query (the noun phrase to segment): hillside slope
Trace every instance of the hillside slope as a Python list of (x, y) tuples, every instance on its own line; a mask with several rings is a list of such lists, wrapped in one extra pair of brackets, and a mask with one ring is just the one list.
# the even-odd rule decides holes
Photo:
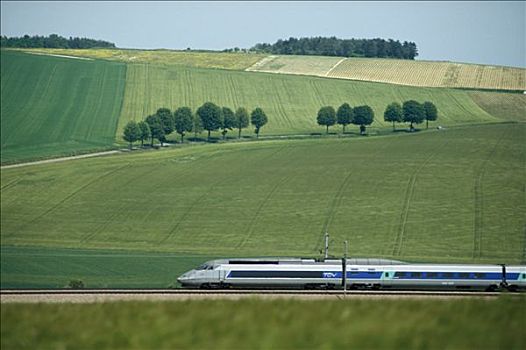
[(32, 55), (3, 50), (0, 55), (1, 64), (1, 163), (17, 160), (40, 158), (106, 148), (113, 145), (124, 92), (126, 69), (125, 64), (100, 61), (91, 61), (56, 57)]
[(251, 142), (188, 147), (160, 152), (151, 152), (3, 170), (1, 174), (1, 242), (3, 247), (18, 246), (162, 251), (174, 254), (199, 254), (211, 256), (246, 255), (317, 255), (322, 246), (324, 231), (328, 230), (334, 243), (334, 254), (342, 253), (338, 242), (349, 239), (351, 255), (392, 257), (411, 260), (516, 263), (525, 261), (524, 216), (526, 209), (524, 198), (525, 123), (474, 126), (378, 138)]
[[(413, 99), (420, 101), (433, 101), (438, 107), (440, 125), (459, 125), (473, 123), (496, 122), (502, 120), (487, 113), (474, 102), (466, 91), (452, 89), (422, 88), (365, 82), (360, 82), (304, 76), (283, 75), (264, 73), (184, 68), (173, 66), (163, 66), (144, 64), (129, 64), (127, 74), (126, 89), (117, 138), (121, 136), (121, 131), (128, 120), (141, 120), (161, 107), (173, 109), (182, 106), (189, 106), (195, 109), (207, 101), (212, 101), (220, 105), (235, 108), (242, 106), (251, 109), (259, 106), (267, 113), (269, 121), (262, 129), (262, 134), (286, 134), (323, 132), (324, 128), (317, 125), (316, 116), (320, 106), (331, 105), (336, 108), (346, 101), (353, 106), (364, 104), (370, 105), (376, 114), (373, 128), (391, 127), (383, 121), (383, 114), (387, 105), (392, 102)], [(248, 129), (244, 134), (253, 134), (253, 129)], [(336, 125), (337, 131), (342, 128)]]
[(379, 82), (413, 86), (485, 89), (516, 90), (526, 90), (526, 69), (510, 67), (459, 63), (452, 62), (362, 58), (348, 58), (317, 56), (291, 56), (268, 56), (247, 69), (249, 71), (256, 71), (274, 73), (309, 75), (345, 79)]

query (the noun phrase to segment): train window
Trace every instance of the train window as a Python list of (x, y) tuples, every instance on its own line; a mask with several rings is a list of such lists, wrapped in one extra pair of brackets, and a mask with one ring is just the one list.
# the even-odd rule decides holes
[(420, 272), (413, 272), (412, 274), (413, 278), (422, 278), (422, 273)]
[(435, 272), (427, 272), (426, 275), (426, 277), (432, 279), (436, 279), (438, 274)]
[(469, 273), (459, 273), (459, 278), (464, 279), (468, 279), (469, 277)]
[(443, 278), (445, 278), (449, 279), (453, 278), (453, 273), (449, 272), (444, 272), (443, 274)]
[(474, 278), (477, 279), (481, 279), (485, 278), (485, 274), (483, 273), (474, 273)]
[(404, 272), (395, 272), (395, 273), (394, 277), (397, 278), (404, 278), (406, 277), (406, 273)]

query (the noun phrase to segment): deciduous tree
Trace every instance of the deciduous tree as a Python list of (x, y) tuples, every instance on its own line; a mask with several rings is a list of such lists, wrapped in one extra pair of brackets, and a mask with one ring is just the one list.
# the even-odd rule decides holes
[(255, 132), (257, 136), (257, 138), (259, 138), (259, 134), (261, 127), (263, 127), (268, 121), (268, 119), (265, 113), (261, 108), (257, 107), (252, 111), (251, 116), (251, 123), (255, 128)]
[(384, 113), (384, 121), (388, 122), (392, 122), (393, 130), (394, 132), (395, 130), (395, 123), (397, 123), (402, 122), (403, 118), (403, 114), (402, 107), (399, 103), (395, 102), (389, 104), (386, 109)]
[(174, 117), (173, 116), (172, 112), (167, 108), (161, 108), (157, 110), (156, 115), (159, 116), (162, 126), (164, 130), (164, 134), (167, 135), (171, 134), (175, 129)]
[(222, 127), (222, 123), (221, 108), (215, 104), (211, 102), (207, 102), (197, 109), (197, 113), (200, 118), (202, 123), (203, 129), (208, 131), (208, 141), (210, 141), (210, 135), (211, 131), (215, 131)]
[(249, 126), (249, 116), (248, 112), (245, 108), (241, 107), (240, 107), (236, 110), (235, 115), (235, 120), (234, 127), (238, 129), (238, 138), (242, 137), (241, 136), (241, 130)]
[(156, 137), (160, 142), (161, 144), (161, 148), (163, 146), (163, 142), (165, 139), (165, 134), (163, 126), (160, 117), (156, 114), (148, 116), (145, 120), (149, 127), (151, 132), (150, 136), (151, 138), (151, 147), (153, 147), (153, 142)]
[(177, 133), (181, 135), (181, 143), (184, 142), (184, 137), (186, 132), (192, 131), (193, 123), (193, 118), (191, 109), (188, 107), (179, 107), (174, 113), (175, 129)]
[(138, 126), (140, 130), (140, 135), (139, 139), (141, 140), (141, 147), (145, 146), (144, 145), (144, 140), (146, 140), (149, 138), (150, 138), (151, 133), (149, 125), (144, 121), (140, 121), (138, 124)]
[(232, 130), (235, 127), (236, 121), (234, 112), (231, 109), (227, 107), (223, 107), (222, 110), (222, 126), (223, 132), (222, 130), (223, 139), (225, 139), (227, 134), (228, 130)]
[(410, 122), (410, 130), (413, 131), (414, 129), (413, 124), (418, 124), (422, 123), (425, 118), (425, 111), (423, 105), (418, 102), (414, 100), (410, 100), (403, 103), (403, 122)]
[(371, 124), (374, 120), (374, 112), (371, 107), (367, 105), (362, 105), (364, 106), (358, 106), (353, 109), (354, 114), (353, 119), (353, 124), (361, 126), (360, 127), (360, 134), (365, 134), (366, 130), (366, 126)]
[(437, 109), (435, 105), (431, 102), (428, 101), (424, 102), (423, 106), (425, 113), (426, 125), (426, 129), (428, 129), (428, 122), (431, 121), (436, 121), (438, 117)]
[(123, 132), (123, 139), (128, 142), (129, 142), (129, 148), (131, 151), (132, 147), (132, 143), (140, 139), (140, 130), (136, 122), (134, 121), (129, 121), (125, 126)]
[(336, 113), (333, 107), (331, 106), (325, 106), (320, 108), (318, 112), (317, 118), (317, 122), (319, 125), (326, 126), (326, 132), (328, 135), (329, 126), (335, 125), (336, 121)]
[(337, 123), (343, 127), (343, 133), (345, 133), (345, 129), (347, 125), (351, 124), (353, 117), (353, 110), (351, 106), (347, 103), (343, 103), (338, 109), (336, 114), (337, 116)]

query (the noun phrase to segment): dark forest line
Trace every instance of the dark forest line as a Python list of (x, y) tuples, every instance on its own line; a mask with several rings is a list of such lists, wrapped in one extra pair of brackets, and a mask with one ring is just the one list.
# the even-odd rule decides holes
[(39, 36), (37, 35), (33, 36), (25, 35), (21, 37), (14, 37), (0, 36), (0, 47), (25, 48), (50, 48), (73, 49), (102, 48), (115, 48), (115, 44), (107, 41), (86, 38), (72, 37), (67, 38), (54, 34), (47, 36)]
[[(372, 57), (385, 58), (414, 59), (418, 54), (418, 49), (414, 42), (400, 41), (391, 39), (386, 40), (378, 38), (372, 39), (341, 39), (334, 37), (324, 37), (296, 38), (292, 37), (284, 40), (280, 39), (273, 44), (265, 43), (258, 43), (249, 50), (264, 53), (285, 55), (312, 55), (329, 56), (352, 57)], [(228, 49), (227, 52), (233, 49)]]

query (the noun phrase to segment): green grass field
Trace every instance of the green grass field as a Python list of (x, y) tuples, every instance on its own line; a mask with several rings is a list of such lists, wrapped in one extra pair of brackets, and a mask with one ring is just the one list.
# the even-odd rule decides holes
[[(439, 121), (431, 124), (449, 126), (524, 119), (523, 109), (526, 104), (526, 96), (491, 92), (481, 93), (450, 89), (423, 88), (302, 76), (297, 76), (219, 69), (191, 68), (196, 67), (212, 67), (211, 59), (224, 60), (234, 65), (245, 61), (234, 54), (170, 52), (174, 56), (171, 64), (138, 63), (118, 63), (105, 60), (86, 60), (30, 54), (9, 50), (2, 50), (2, 164), (93, 151), (124, 144), (121, 131), (129, 120), (141, 120), (163, 106), (173, 109), (185, 105), (191, 106), (194, 110), (208, 100), (233, 108), (244, 106), (250, 109), (259, 106), (265, 110), (269, 118), (268, 124), (261, 131), (262, 135), (310, 134), (325, 131), (316, 122), (317, 110), (324, 105), (338, 106), (346, 101), (353, 105), (370, 104), (377, 115), (369, 131), (374, 134), (390, 128), (389, 124), (383, 122), (383, 113), (388, 103), (410, 99), (433, 101), (438, 107)], [(84, 55), (100, 56), (107, 51), (89, 50)], [(244, 131), (245, 136), (254, 136), (253, 128)], [(139, 51), (152, 56), (156, 51)], [(169, 135), (170, 140), (177, 140), (177, 134)], [(332, 131), (341, 131), (337, 125)], [(56, 54), (68, 54), (58, 50)], [(187, 63), (195, 58), (194, 64)], [(350, 126), (350, 130), (358, 130)]]
[[(410, 135), (397, 133), (389, 137), (252, 142), (196, 146), (156, 152), (147, 152), (4, 170), (1, 175), (1, 246), (12, 253), (2, 258), (2, 271), (11, 271), (7, 283), (34, 283), (30, 278), (16, 278), (17, 269), (30, 276), (40, 260), (18, 248), (24, 246), (55, 249), (62, 248), (163, 252), (183, 256), (258, 256), (262, 255), (318, 256), (325, 228), (330, 232), (334, 255), (342, 254), (342, 240), (349, 240), (351, 255), (385, 257), (414, 261), (525, 263), (524, 213), (526, 209), (524, 198), (525, 124), (516, 123), (467, 127), (425, 132)], [(72, 268), (52, 259), (42, 264), (57, 276), (70, 276)], [(158, 282), (164, 283), (174, 274), (166, 274)]]
[(124, 64), (99, 61), (91, 61), (31, 55), (1, 49), (1, 162), (4, 163), (105, 149), (113, 145), (124, 92), (126, 69)]
[[(489, 114), (473, 101), (468, 92), (454, 89), (420, 88), (374, 83), (348, 81), (315, 77), (283, 75), (279, 74), (184, 68), (173, 66), (158, 66), (142, 64), (128, 64), (126, 89), (117, 137), (120, 138), (124, 125), (130, 120), (141, 120), (163, 106), (172, 109), (182, 106), (189, 106), (195, 109), (207, 101), (212, 101), (220, 105), (235, 108), (245, 106), (250, 110), (258, 106), (267, 112), (269, 123), (262, 128), (261, 135), (324, 132), (326, 128), (316, 125), (316, 115), (321, 106), (332, 105), (336, 108), (346, 101), (353, 106), (368, 103), (374, 110), (376, 116), (372, 128), (390, 128), (390, 123), (383, 122), (383, 114), (386, 107), (390, 102), (414, 99), (422, 102), (428, 100), (434, 102), (438, 108), (440, 125), (456, 125), (499, 121), (499, 119)], [(253, 135), (253, 129), (247, 129), (244, 134)], [(334, 130), (341, 130), (338, 125)]]
[(526, 300), (522, 297), (502, 297), (496, 300), (356, 300), (308, 301), (251, 299), (238, 301), (124, 302), (91, 304), (1, 304), (1, 349), (32, 349), (36, 348), (75, 349), (266, 349), (522, 349), (526, 346), (525, 327)]
[(86, 288), (167, 288), (176, 287), (176, 278), (185, 272), (196, 267), (206, 261), (214, 259), (214, 257), (199, 255), (184, 255), (180, 254), (100, 249), (71, 249), (32, 247), (1, 247), (0, 284), (1, 289), (18, 288), (65, 288), (71, 280), (82, 280)]

